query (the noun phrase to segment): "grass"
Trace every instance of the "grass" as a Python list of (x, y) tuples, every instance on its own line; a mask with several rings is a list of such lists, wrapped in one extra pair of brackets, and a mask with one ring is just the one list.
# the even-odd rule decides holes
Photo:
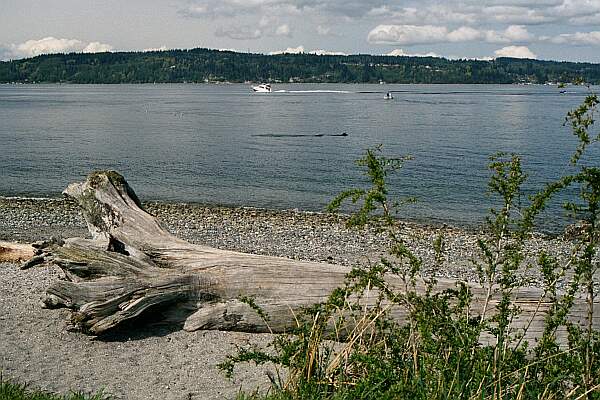
[(100, 393), (93, 395), (89, 395), (82, 393), (73, 393), (63, 396), (36, 389), (31, 388), (27, 385), (11, 381), (3, 380), (0, 375), (0, 400), (107, 400), (110, 398)]

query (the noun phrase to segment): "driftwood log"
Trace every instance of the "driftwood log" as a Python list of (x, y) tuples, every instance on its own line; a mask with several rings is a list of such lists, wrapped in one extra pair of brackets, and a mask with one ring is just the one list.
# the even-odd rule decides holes
[(3, 241), (0, 241), (0, 262), (12, 262), (28, 260), (33, 258), (34, 254), (34, 249), (31, 245), (27, 244), (16, 243)]
[[(341, 286), (349, 269), (343, 266), (234, 252), (189, 243), (170, 234), (156, 218), (145, 211), (136, 195), (121, 175), (116, 172), (93, 172), (85, 182), (70, 184), (64, 193), (79, 203), (91, 234), (92, 239), (74, 238), (37, 244), (35, 260), (56, 265), (64, 271), (65, 278), (48, 288), (43, 303), (50, 308), (66, 307), (72, 310), (71, 321), (73, 327), (87, 333), (97, 335), (139, 315), (160, 311), (166, 322), (190, 331), (201, 329), (232, 330), (250, 332), (283, 332), (295, 327), (302, 308), (325, 300), (334, 288)], [(543, 326), (544, 311), (549, 307), (538, 288), (523, 288), (514, 295), (524, 313), (514, 323), (516, 327), (531, 324), (528, 338), (538, 337)], [(476, 285), (472, 285), (475, 313), (483, 308), (484, 291)], [(584, 302), (578, 302), (573, 309), (572, 319), (584, 321), (587, 312)], [(250, 299), (270, 317), (267, 324), (244, 299)], [(439, 289), (455, 287), (456, 281), (439, 280)], [(393, 308), (392, 317), (402, 320), (405, 316), (403, 309)], [(403, 283), (390, 279), (390, 285), (401, 289)], [(362, 300), (367, 303), (377, 296), (371, 293)], [(596, 317), (593, 324), (598, 328), (600, 320)], [(486, 309), (493, 310), (494, 300)]]

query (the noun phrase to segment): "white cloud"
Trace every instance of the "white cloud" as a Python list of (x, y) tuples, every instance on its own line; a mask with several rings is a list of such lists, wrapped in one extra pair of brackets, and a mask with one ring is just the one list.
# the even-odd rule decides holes
[(384, 44), (413, 45), (417, 44), (438, 43), (455, 43), (475, 41), (482, 41), (492, 43), (520, 43), (533, 41), (534, 37), (523, 26), (511, 25), (503, 31), (485, 30), (476, 29), (465, 25), (454, 30), (450, 30), (444, 26), (440, 26), (424, 25), (420, 26), (414, 25), (379, 25), (369, 33), (367, 39), (369, 43)]
[(254, 17), (258, 20), (262, 15), (277, 16), (295, 16), (319, 24), (323, 15), (333, 16), (335, 21), (343, 21), (365, 19), (379, 24), (402, 25), (436, 25), (469, 26), (480, 29), (487, 28), (490, 23), (510, 25), (539, 25), (557, 23), (570, 25), (595, 24), (600, 16), (600, 0), (448, 0), (443, 2), (438, 0), (218, 0), (186, 0), (187, 5), (179, 10), (179, 13), (190, 17), (209, 18)]
[(304, 46), (300, 45), (300, 46), (294, 48), (290, 47), (284, 50), (280, 51), (273, 51), (269, 53), (270, 55), (285, 54), (296, 54), (305, 53), (305, 49)]
[(431, 43), (439, 43), (447, 41), (448, 31), (446, 27), (442, 27), (429, 25), (420, 26), (412, 25), (379, 25), (369, 32), (367, 39), (368, 43), (385, 44), (392, 44), (407, 45)]
[(271, 16), (262, 16), (257, 25), (228, 25), (218, 27), (215, 32), (215, 36), (220, 37), (227, 37), (236, 40), (254, 40), (262, 38), (266, 36), (284, 36), (291, 37), (291, 30), (288, 24), (279, 24), (278, 18)]
[(569, 22), (574, 25), (600, 25), (600, 13), (594, 13), (596, 14), (591, 14), (582, 16), (574, 17), (569, 19)]
[(331, 51), (320, 49), (310, 50), (309, 54), (322, 55), (336, 55), (343, 56), (347, 55), (347, 53), (335, 51)]
[(536, 59), (537, 55), (531, 51), (528, 47), (524, 46), (508, 46), (497, 50), (493, 53), (497, 57), (504, 57), (521, 58)]
[(423, 53), (408, 53), (406, 52), (402, 49), (395, 49), (390, 52), (383, 55), (392, 56), (396, 56), (417, 57), (443, 57), (433, 52)]
[(46, 37), (41, 39), (31, 39), (19, 44), (12, 44), (5, 46), (0, 54), (0, 59), (17, 59), (37, 56), (45, 54), (80, 52), (86, 53), (107, 52), (114, 50), (113, 46), (99, 42), (86, 42), (76, 39), (70, 39), (50, 37)]
[(23, 43), (16, 45), (14, 49), (18, 53), (26, 57), (30, 57), (43, 54), (58, 53), (62, 53), (81, 50), (86, 46), (82, 41), (74, 39), (59, 39), (52, 37), (47, 37), (37, 40), (29, 40)]
[(331, 30), (331, 28), (329, 27), (323, 27), (322, 25), (318, 25), (316, 29), (318, 35), (322, 36), (326, 36), (330, 34)]
[(84, 53), (94, 53), (107, 52), (111, 52), (114, 48), (110, 45), (101, 43), (96, 41), (97, 42), (91, 42), (81, 51)]
[(596, 0), (563, 0), (560, 4), (555, 7), (550, 9), (550, 12), (557, 16), (557, 17), (570, 19), (584, 16), (589, 15), (600, 12), (600, 2)]
[(591, 32), (578, 32), (570, 34), (562, 34), (552, 37), (546, 37), (544, 38), (552, 43), (557, 44), (585, 45), (595, 46), (600, 45), (600, 31), (593, 31)]
[(503, 34), (506, 39), (511, 42), (526, 42), (530, 41), (534, 39), (533, 37), (524, 26), (516, 25), (512, 25), (507, 27)]
[(309, 14), (318, 15), (327, 14), (352, 18), (359, 18), (363, 16), (371, 9), (385, 4), (385, 0), (260, 0), (188, 0), (188, 5), (179, 10), (180, 14), (190, 17), (202, 18), (219, 17), (246, 16), (251, 14), (260, 15), (268, 14), (273, 15), (305, 15)]
[(260, 19), (258, 23), (258, 25), (262, 30), (262, 28), (266, 28), (270, 26), (272, 26), (278, 23), (278, 19), (272, 16), (263, 15)]
[(365, 16), (376, 19), (383, 18), (401, 24), (440, 24), (444, 23), (473, 24), (478, 21), (477, 15), (469, 10), (455, 11), (456, 7), (448, 6), (437, 4), (430, 6), (410, 7), (394, 6), (389, 3), (371, 9)]
[(168, 50), (168, 48), (164, 45), (163, 45), (157, 48), (146, 48), (141, 51), (145, 52), (149, 52), (164, 51)]
[(485, 20), (513, 24), (534, 25), (552, 22), (556, 20), (556, 16), (554, 16), (549, 13), (543, 12), (540, 10), (522, 6), (515, 6), (508, 4), (510, 5), (501, 5), (489, 7), (483, 7), (480, 11), (481, 18)]
[(477, 40), (482, 37), (482, 32), (476, 29), (469, 27), (464, 26), (449, 32), (448, 31), (443, 41), (456, 42), (464, 42)]
[(369, 9), (365, 16), (374, 19), (384, 19), (388, 23), (403, 25), (462, 25), (483, 26), (487, 23), (501, 23), (511, 25), (535, 25), (555, 23), (576, 24), (593, 23), (598, 20), (593, 15), (600, 13), (600, 1), (596, 0), (492, 0), (453, 0), (442, 2), (429, 0), (409, 1), (391, 0), (375, 6)]
[(287, 36), (287, 37), (291, 36), (291, 32), (290, 27), (286, 24), (285, 24), (278, 26), (275, 30), (274, 35), (277, 36)]
[(530, 42), (535, 40), (535, 38), (524, 26), (516, 25), (511, 25), (503, 31), (496, 31), (492, 30), (482, 31), (482, 36), (485, 41), (491, 43), (525, 43)]
[(261, 38), (263, 36), (263, 32), (261, 29), (249, 26), (235, 26), (230, 28), (220, 27), (216, 29), (215, 34), (218, 37), (227, 37), (231, 39), (238, 40), (249, 40)]

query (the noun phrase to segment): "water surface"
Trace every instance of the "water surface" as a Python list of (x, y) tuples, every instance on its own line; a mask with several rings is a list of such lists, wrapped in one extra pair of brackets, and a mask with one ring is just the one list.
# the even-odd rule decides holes
[[(478, 224), (494, 200), (486, 195), (488, 156), (499, 151), (520, 153), (530, 177), (530, 191), (568, 171), (568, 161), (576, 142), (563, 122), (566, 112), (581, 103), (589, 89), (571, 86), (563, 95), (553, 86), (473, 85), (362, 85), (316, 84), (273, 85), (273, 94), (253, 94), (247, 85), (164, 84), (160, 85), (0, 85), (0, 196), (57, 196), (69, 182), (80, 180), (93, 169), (114, 169), (124, 174), (142, 199), (147, 199), (312, 210), (322, 210), (337, 192), (365, 182), (353, 163), (368, 148), (381, 143), (387, 155), (413, 155), (399, 176), (390, 180), (396, 196), (416, 196), (419, 201), (402, 211), (405, 218), (470, 225)], [(385, 92), (393, 90), (394, 100), (383, 100)]]

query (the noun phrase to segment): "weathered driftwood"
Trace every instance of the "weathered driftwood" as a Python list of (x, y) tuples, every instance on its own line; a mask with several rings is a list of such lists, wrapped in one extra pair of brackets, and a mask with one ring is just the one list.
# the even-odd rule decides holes
[(14, 262), (32, 259), (34, 255), (34, 249), (31, 245), (27, 244), (16, 243), (12, 242), (0, 241), (0, 262)]
[[(349, 269), (342, 266), (233, 252), (189, 243), (170, 234), (156, 218), (144, 211), (138, 199), (121, 175), (114, 172), (95, 172), (85, 182), (72, 184), (63, 192), (77, 201), (82, 209), (93, 239), (72, 238), (64, 241), (54, 240), (38, 245), (37, 257), (58, 266), (64, 271), (66, 279), (48, 287), (44, 302), (47, 307), (66, 307), (72, 310), (71, 321), (76, 328), (91, 334), (98, 334), (140, 315), (160, 308), (168, 323), (181, 325), (185, 330), (212, 329), (254, 332), (283, 332), (295, 326), (301, 309), (325, 300), (334, 288), (341, 286)], [(522, 326), (532, 320), (529, 337), (539, 335), (547, 303), (540, 300), (541, 292), (534, 288), (525, 288), (516, 293), (516, 300), (524, 312), (514, 326)], [(482, 309), (484, 291), (473, 284), (475, 311)], [(267, 324), (244, 299), (250, 299), (270, 317)], [(572, 318), (583, 319), (586, 314), (585, 304), (577, 303)], [(456, 281), (439, 280), (439, 289), (455, 287)], [(394, 308), (391, 314), (401, 321), (405, 316), (404, 309)], [(390, 279), (389, 285), (402, 288), (401, 281)], [(367, 304), (377, 296), (372, 293), (361, 300)]]

